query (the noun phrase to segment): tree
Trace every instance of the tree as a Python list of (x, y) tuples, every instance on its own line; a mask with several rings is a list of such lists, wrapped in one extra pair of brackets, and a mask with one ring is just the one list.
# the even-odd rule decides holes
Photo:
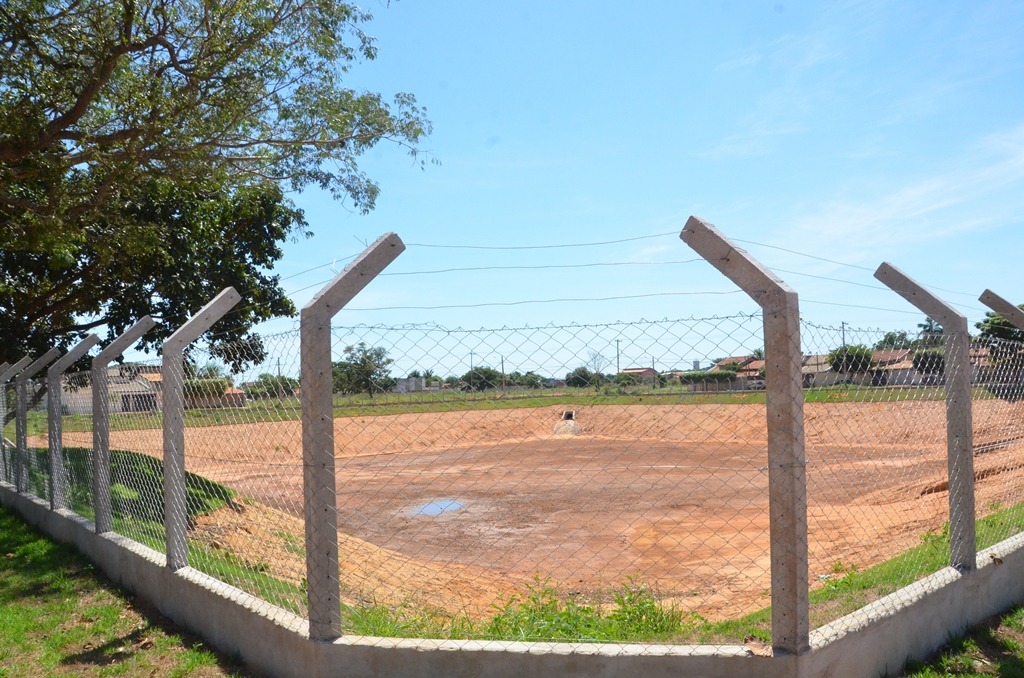
[(241, 340), (253, 322), (294, 311), (274, 278), (265, 273), (280, 256), (279, 242), (306, 232), (302, 214), (283, 196), (311, 185), (322, 187), (363, 213), (373, 208), (379, 189), (359, 168), (358, 157), (383, 140), (414, 152), (431, 127), (412, 96), (400, 93), (390, 104), (377, 94), (345, 87), (342, 77), (356, 61), (375, 58), (376, 46), (363, 30), (371, 15), (341, 0), (243, 0), (228, 3), (179, 0), (9, 0), (0, 4), (0, 262), (6, 276), (0, 283), (0, 306), (4, 311), (0, 361), (74, 341), (88, 330), (106, 324), (114, 336), (144, 313), (152, 312), (165, 322), (147, 338), (152, 345), (228, 284), (236, 287), (246, 302), (215, 330), (230, 340)]
[(924, 346), (928, 346), (935, 345), (942, 342), (940, 338), (943, 333), (943, 328), (932, 318), (926, 316), (925, 320), (917, 325), (920, 331), (919, 335)]
[(245, 301), (216, 324), (218, 344), (226, 355), (218, 356), (233, 369), (262, 360), (266, 354), (259, 339), (248, 334), (253, 323), (295, 311), (276, 278), (266, 272), (281, 255), (280, 242), (305, 228), (301, 213), (284, 206), (282, 193), (272, 185), (241, 189), (229, 196), (211, 195), (158, 180), (137, 186), (134, 196), (123, 204), (119, 221), (91, 221), (86, 238), (68, 240), (65, 251), (31, 252), (24, 249), (0, 247), (0, 265), (6, 274), (0, 281), (0, 307), (7, 311), (0, 316), (0, 360), (12, 360), (26, 353), (39, 354), (55, 344), (63, 348), (88, 331), (104, 325), (111, 340), (144, 315), (151, 314), (162, 322), (144, 338), (143, 346), (154, 347), (225, 287), (233, 285)]
[(894, 331), (886, 332), (884, 336), (874, 346), (874, 350), (889, 350), (908, 349), (912, 347), (912, 342), (907, 332), (902, 331)]
[(752, 350), (751, 356), (756, 360), (764, 360), (765, 356), (763, 347)]
[(468, 372), (462, 377), (462, 381), (468, 390), (480, 391), (500, 387), (502, 383), (501, 373), (497, 370), (484, 366), (478, 366)]
[[(1011, 324), (1003, 315), (993, 312), (987, 312), (983, 320), (975, 324), (976, 328), (980, 330), (982, 340), (988, 345), (993, 361), (990, 377), (992, 381), (986, 384), (986, 388), (1000, 398), (1013, 402), (1024, 399), (1024, 362), (1021, 351), (1024, 340), (1024, 331)], [(1024, 304), (1017, 307), (1024, 309)]]
[(642, 379), (640, 375), (636, 373), (628, 372), (630, 373), (620, 373), (615, 375), (612, 380), (616, 385), (622, 388), (634, 387), (641, 385)]
[(865, 346), (859, 344), (855, 345), (847, 345), (833, 350), (828, 354), (827, 358), (832, 370), (838, 373), (861, 373), (870, 370), (872, 359), (872, 350)]
[(227, 377), (227, 369), (219, 363), (213, 361), (209, 361), (203, 365), (192, 368), (189, 370), (194, 378), (201, 379), (222, 379)]
[(292, 377), (283, 376), (279, 377), (270, 373), (261, 373), (254, 382), (247, 387), (246, 391), (249, 397), (254, 398), (267, 398), (293, 396), (299, 387), (299, 380)]
[(581, 366), (568, 373), (565, 380), (567, 386), (579, 388), (595, 387), (599, 386), (602, 380), (602, 375), (598, 373), (593, 372), (585, 366)]
[(533, 389), (540, 389), (543, 385), (543, 381), (541, 377), (531, 370), (525, 373), (514, 371), (507, 376), (507, 382), (509, 386)]
[[(980, 330), (981, 336), (987, 339), (994, 340), (1004, 340), (1024, 343), (1024, 331), (1018, 328), (1007, 320), (1002, 315), (995, 312), (990, 311), (985, 314), (984, 319), (976, 323), (975, 327)], [(1024, 310), (1024, 303), (1017, 307)]]
[(914, 353), (912, 361), (915, 370), (922, 374), (933, 375), (940, 375), (944, 373), (945, 364), (944, 351), (940, 349), (929, 349), (920, 351)]
[(601, 373), (609, 361), (604, 356), (597, 352), (589, 349), (587, 362), (584, 364), (594, 373)]
[(335, 392), (350, 393), (368, 393), (372, 399), (375, 392), (386, 392), (395, 382), (390, 376), (389, 366), (394, 362), (388, 356), (386, 349), (379, 347), (367, 347), (364, 341), (352, 346), (347, 346), (343, 352), (345, 359), (333, 364), (333, 387)]

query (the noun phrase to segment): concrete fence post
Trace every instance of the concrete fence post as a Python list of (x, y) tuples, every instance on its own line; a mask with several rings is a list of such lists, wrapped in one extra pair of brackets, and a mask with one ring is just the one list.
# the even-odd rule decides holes
[[(4, 396), (2, 414), (0, 418), (0, 480), (14, 479), (12, 473), (15, 464), (13, 459), (9, 469), (7, 459), (7, 441), (4, 435), (3, 430), (8, 422), (7, 415), (6, 393), (5, 388), (8, 382), (31, 363), (31, 356), (25, 356), (13, 365), (4, 364), (3, 368), (0, 372), (0, 395)], [(13, 453), (17, 454), (15, 446)]]
[(772, 621), (772, 646), (777, 653), (803, 654), (809, 651), (808, 554), (805, 442), (804, 429), (798, 294), (747, 253), (739, 249), (712, 225), (691, 215), (680, 235), (681, 239), (745, 292), (762, 308), (763, 321), (768, 448)]
[(47, 405), (48, 423), (48, 452), (50, 467), (50, 505), (53, 510), (67, 508), (68, 477), (63, 462), (62, 418), (63, 414), (63, 386), (61, 382), (64, 372), (76, 361), (88, 352), (99, 340), (96, 335), (89, 334), (47, 369), (47, 385), (48, 401)]
[(894, 266), (885, 261), (875, 272), (875, 277), (943, 327), (945, 340), (944, 357), (946, 389), (947, 449), (950, 539), (950, 565), (962, 572), (976, 568), (975, 508), (970, 351), (970, 339), (967, 318)]
[(218, 320), (240, 301), (240, 296), (234, 288), (228, 287), (179, 328), (163, 343), (162, 379), (163, 389), (164, 505), (167, 555), (167, 566), (172, 570), (178, 570), (188, 565), (187, 539), (187, 496), (185, 480), (184, 421), (184, 349), (210, 328)]
[(334, 449), (332, 364), (330, 320), (406, 248), (397, 234), (389, 233), (382, 236), (346, 267), (302, 308), (300, 316), (301, 390), (304, 489), (305, 541), (306, 546), (309, 620), (309, 635), (312, 640), (327, 641), (341, 636), (337, 505)]
[(1002, 316), (1018, 329), (1024, 330), (1024, 310), (1021, 309), (987, 288), (979, 298), (979, 300), (994, 311)]
[(102, 349), (92, 360), (90, 381), (92, 389), (93, 441), (93, 494), (96, 534), (113, 531), (109, 437), (109, 383), (108, 366), (111, 361), (119, 356), (146, 333), (157, 324), (148, 314), (138, 321), (122, 334)]
[(28, 478), (27, 473), (28, 455), (27, 436), (28, 380), (60, 355), (60, 350), (55, 346), (33, 362), (15, 377), (16, 393), (16, 448), (15, 471), (15, 486), (18, 493), (26, 493)]

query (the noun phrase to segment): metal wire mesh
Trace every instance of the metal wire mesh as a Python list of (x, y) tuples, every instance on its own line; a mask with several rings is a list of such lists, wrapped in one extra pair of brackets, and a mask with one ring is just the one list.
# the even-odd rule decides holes
[[(821, 626), (846, 614), (861, 615), (864, 605), (882, 599), (884, 607), (897, 607), (904, 598), (901, 588), (950, 564), (950, 514), (960, 506), (956, 494), (951, 502), (948, 469), (947, 416), (948, 377), (957, 369), (967, 369), (972, 384), (974, 491), (978, 511), (977, 548), (985, 548), (1019, 532), (1024, 525), (1020, 511), (1019, 475), (1021, 444), (1018, 376), (1018, 346), (1007, 350), (1006, 359), (994, 359), (990, 340), (976, 339), (970, 347), (967, 366), (958, 364), (947, 338), (937, 333), (887, 346), (892, 336), (883, 333), (803, 324), (804, 346), (811, 355), (805, 360), (805, 417), (807, 441), (812, 626)], [(840, 350), (846, 354), (846, 370), (825, 367), (831, 353), (833, 365)]]
[(305, 530), (303, 517), (301, 411), (298, 394), (299, 356), (297, 332), (260, 337), (254, 341), (219, 346), (214, 353), (197, 347), (190, 355), (184, 386), (186, 415), (185, 456), (188, 475), (189, 562), (192, 566), (285, 609), (304, 615), (306, 610)]
[[(518, 603), (584, 607), (611, 613), (624, 593), (640, 591), (679, 613), (696, 628), (702, 621), (727, 619), (764, 608), (768, 589), (767, 470), (762, 361), (750, 356), (762, 346), (760, 318), (737, 316), (711, 319), (465, 331), (428, 326), (334, 328), (336, 437), (343, 594), (349, 628), (357, 628), (362, 607), (383, 607), (414, 623), (432, 615), (451, 620), (448, 633), (467, 620), (486, 633), (522, 611)], [(581, 628), (572, 636), (538, 626), (520, 632), (528, 640), (594, 640)], [(736, 355), (739, 372), (708, 371)]]
[[(368, 635), (586, 641), (657, 641), (715, 644), (770, 637), (768, 467), (762, 325), (758, 314), (715, 318), (469, 330), (426, 325), (333, 327), (335, 455), (343, 631)], [(947, 377), (960, 366), (941, 333), (902, 337), (876, 330), (827, 327), (801, 323), (812, 629), (880, 600), (898, 605), (900, 588), (949, 564), (950, 505), (947, 466)], [(274, 605), (305, 616), (307, 591), (298, 331), (210, 349), (193, 348), (184, 367), (186, 503), (188, 564)], [(1024, 345), (976, 338), (966, 360), (972, 386), (977, 547), (981, 550), (1019, 533), (1024, 525), (1021, 469)], [(164, 553), (164, 372), (158, 360), (113, 366), (107, 372), (113, 520), (114, 530)], [(69, 374), (61, 382), (63, 463), (70, 509), (92, 518), (92, 385), (88, 374)], [(42, 382), (29, 381), (24, 462), (26, 490), (46, 500), (52, 486)], [(8, 420), (0, 475), (15, 483), (14, 383), (3, 388)], [(636, 633), (631, 616), (662, 620)]]

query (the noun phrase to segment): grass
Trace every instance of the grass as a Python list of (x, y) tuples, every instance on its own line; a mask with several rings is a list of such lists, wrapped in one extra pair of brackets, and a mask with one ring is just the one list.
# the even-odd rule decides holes
[(971, 629), (962, 637), (951, 639), (947, 645), (926, 662), (909, 662), (903, 675), (914, 678), (935, 678), (939, 676), (998, 676), (1008, 678), (1024, 678), (1024, 607), (1018, 606)]
[[(251, 676), (237, 659), (221, 656), (109, 582), (72, 548), (50, 542), (6, 508), (0, 508), (0, 653), (0, 675), (4, 678), (51, 676)], [(454, 637), (590, 640), (669, 640), (678, 637), (678, 628), (702, 626), (700, 619), (661, 608), (644, 585), (629, 581), (618, 593), (616, 609), (607, 613), (579, 602), (561, 600), (546, 583), (538, 581), (523, 597), (512, 600), (486, 625), (478, 629), (462, 628)], [(1018, 607), (970, 630), (963, 638), (954, 639), (928, 662), (910, 662), (904, 675), (919, 678), (942, 676), (1024, 676), (1024, 608)], [(426, 626), (444, 623), (425, 615), (408, 615), (397, 630), (392, 613), (376, 606), (346, 611), (346, 619), (358, 632), (409, 637)]]
[[(161, 461), (143, 454), (113, 449), (110, 454), (113, 526), (115, 531), (162, 553), (166, 552), (166, 535), (163, 523), (163, 470)], [(189, 542), (189, 564), (203, 572), (298, 614), (305, 614), (304, 595), (299, 587), (268, 575), (264, 565), (247, 561), (230, 551), (211, 548), (201, 543)], [(68, 508), (86, 518), (94, 521), (95, 511), (93, 505), (91, 451), (83, 448), (64, 448), (64, 466), (69, 478)], [(186, 472), (187, 518), (190, 522), (203, 515), (233, 504), (238, 499), (234, 490), (197, 475)], [(28, 489), (34, 495), (45, 499), (49, 498), (49, 463), (46, 449), (33, 448), (28, 468)], [(6, 450), (8, 468), (14, 468), (13, 450)]]
[(220, 655), (129, 594), (111, 584), (72, 548), (54, 543), (26, 525), (10, 509), (0, 508), (0, 639), (0, 675), (4, 678), (51, 676), (252, 676), (239, 661)]
[[(766, 392), (760, 391), (691, 392), (676, 385), (659, 388), (644, 386), (623, 389), (607, 385), (599, 389), (543, 389), (505, 393), (498, 391), (473, 392), (449, 391), (377, 394), (372, 399), (366, 394), (334, 395), (334, 417), (376, 416), (416, 413), (547, 407), (557, 405), (576, 407), (608, 405), (665, 404), (696, 405), (727, 405), (766, 404)], [(189, 409), (185, 413), (185, 425), (189, 427), (219, 426), (246, 423), (296, 421), (301, 418), (300, 401), (295, 396), (279, 399), (249, 400), (246, 408)], [(942, 401), (945, 397), (944, 387), (920, 387), (838, 385), (804, 390), (804, 400), (809, 403), (923, 401)], [(112, 414), (110, 421), (111, 430), (145, 430), (162, 428), (161, 412), (128, 412)], [(92, 431), (91, 415), (65, 415), (61, 421), (65, 433)], [(27, 413), (26, 427), (28, 435), (45, 435), (47, 431), (46, 411), (33, 410)], [(973, 399), (991, 399), (996, 396), (981, 386), (973, 388)], [(14, 422), (9, 422), (4, 433), (11, 440), (14, 436)]]

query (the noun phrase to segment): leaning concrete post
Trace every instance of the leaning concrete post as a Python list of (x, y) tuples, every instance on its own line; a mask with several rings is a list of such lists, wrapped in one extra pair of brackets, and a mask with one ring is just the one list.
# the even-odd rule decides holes
[(309, 620), (309, 632), (311, 640), (331, 640), (341, 635), (336, 481), (335, 476), (330, 320), (375, 277), (406, 248), (397, 234), (388, 233), (377, 240), (321, 290), (300, 312), (301, 389), (305, 519)]
[(978, 299), (1004, 318), (1018, 329), (1024, 330), (1024, 310), (1021, 309), (989, 289), (986, 289)]
[(944, 356), (946, 387), (947, 448), (950, 538), (950, 565), (961, 571), (967, 571), (976, 568), (975, 505), (974, 486), (972, 412), (970, 361), (970, 340), (967, 318), (895, 267), (888, 263), (882, 263), (874, 274), (876, 278), (942, 326), (945, 339)]
[(18, 374), (15, 380), (16, 390), (16, 449), (15, 472), (15, 484), (17, 492), (22, 493), (26, 492), (28, 479), (27, 472), (28, 457), (27, 436), (27, 419), (28, 399), (27, 384), (28, 380), (60, 355), (60, 350), (54, 347), (30, 364), (25, 370)]
[(187, 503), (184, 444), (184, 349), (209, 329), (218, 320), (240, 301), (240, 296), (233, 287), (228, 287), (170, 336), (163, 344), (162, 379), (164, 391), (163, 410), (164, 466), (164, 502), (167, 560), (168, 567), (172, 570), (177, 570), (188, 565), (187, 541)]
[(111, 361), (119, 356), (146, 333), (157, 324), (148, 314), (137, 322), (103, 349), (92, 359), (90, 381), (92, 389), (93, 437), (93, 494), (96, 534), (113, 531), (111, 491), (111, 480), (109, 446), (109, 383), (108, 366)]
[(806, 473), (798, 294), (745, 252), (739, 249), (712, 225), (691, 215), (680, 236), (686, 243), (750, 296), (762, 308), (764, 341), (767, 411), (772, 617), (772, 644), (776, 652), (799, 654), (809, 651), (808, 556)]
[(67, 508), (66, 498), (68, 486), (68, 480), (63, 461), (62, 416), (62, 398), (63, 390), (61, 381), (64, 371), (93, 347), (99, 340), (95, 334), (89, 334), (47, 369), (48, 415), (48, 451), (51, 477), (50, 504), (53, 510)]
[(11, 469), (8, 466), (7, 461), (6, 440), (3, 431), (7, 424), (6, 395), (5, 387), (9, 380), (13, 379), (17, 374), (31, 363), (31, 357), (25, 356), (13, 365), (4, 364), (4, 369), (0, 371), (0, 396), (3, 396), (3, 400), (0, 404), (3, 408), (0, 418), (0, 480), (14, 479), (10, 474), (16, 464), (12, 461)]

